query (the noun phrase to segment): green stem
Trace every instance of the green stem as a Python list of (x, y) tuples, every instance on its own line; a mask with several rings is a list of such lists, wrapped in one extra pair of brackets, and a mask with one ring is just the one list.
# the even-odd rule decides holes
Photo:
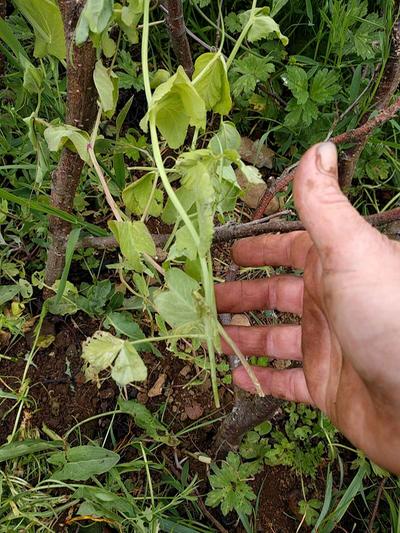
[[(211, 376), (213, 392), (216, 406), (220, 406), (218, 391), (216, 371), (216, 362), (215, 358), (213, 326), (216, 314), (213, 291), (212, 272), (210, 276), (209, 266), (205, 257), (199, 257), (202, 275), (202, 282), (205, 293), (205, 302), (207, 307), (206, 314), (204, 321), (207, 343), (207, 348), (210, 360)], [(154, 119), (150, 116), (149, 120), (151, 141), (155, 163), (165, 190), (168, 195), (178, 214), (188, 229), (197, 249), (199, 249), (200, 243), (200, 238), (190, 218), (178, 198), (168, 178), (161, 153), (156, 125)], [(152, 98), (151, 92), (148, 62), (148, 45), (149, 33), (148, 29), (149, 19), (149, 0), (145, 0), (144, 7), (144, 14), (142, 40), (142, 66), (146, 96), (149, 106)]]
[(148, 52), (149, 30), (149, 20), (150, 4), (150, 0), (144, 0), (143, 26), (141, 55), (143, 75), (144, 81), (144, 87), (148, 106), (150, 104), (152, 97), (152, 93), (150, 83), (149, 71), (148, 66)]
[(254, 17), (255, 11), (257, 7), (257, 0), (253, 0), (253, 2), (250, 14), (249, 19), (243, 29), (232, 51), (227, 60), (227, 68), (229, 69), (244, 41), (250, 29), (254, 22)]

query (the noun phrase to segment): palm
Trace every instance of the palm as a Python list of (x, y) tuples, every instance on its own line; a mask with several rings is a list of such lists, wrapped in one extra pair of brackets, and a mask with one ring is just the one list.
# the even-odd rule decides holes
[[(377, 391), (374, 379), (377, 363), (393, 375), (395, 370), (390, 368), (390, 360), (384, 362), (384, 346), (388, 341), (374, 317), (386, 285), (380, 283), (380, 292), (376, 298), (373, 283), (376, 273), (375, 256), (380, 260), (387, 254), (386, 262), (390, 262), (392, 244), (382, 240), (377, 233), (379, 250), (367, 261), (359, 261), (337, 268), (335, 261), (322, 263), (319, 253), (306, 232), (298, 232), (288, 235), (250, 238), (236, 244), (233, 251), (234, 260), (240, 265), (249, 266), (271, 265), (291, 267), (304, 270), (304, 276), (280, 276), (264, 279), (227, 283), (216, 287), (217, 303), (220, 311), (234, 313), (272, 308), (302, 316), (301, 326), (286, 325), (253, 327), (230, 326), (227, 331), (245, 355), (267, 355), (274, 358), (302, 361), (303, 366), (281, 371), (270, 368), (256, 368), (255, 372), (265, 392), (280, 398), (314, 404), (326, 413), (337, 427), (357, 446), (367, 451), (371, 457), (376, 457), (383, 444), (375, 445), (376, 433), (384, 434), (388, 442), (387, 428), (393, 427), (389, 419), (387, 404), (395, 406), (390, 391)], [(253, 391), (253, 384), (243, 367), (234, 371), (235, 382), (244, 389)], [(386, 284), (388, 293), (393, 292), (394, 280), (390, 279)], [(396, 336), (391, 343), (400, 344), (397, 340), (397, 325), (394, 326)], [(231, 349), (224, 344), (224, 353), (231, 354)], [(390, 295), (386, 293), (386, 303)]]

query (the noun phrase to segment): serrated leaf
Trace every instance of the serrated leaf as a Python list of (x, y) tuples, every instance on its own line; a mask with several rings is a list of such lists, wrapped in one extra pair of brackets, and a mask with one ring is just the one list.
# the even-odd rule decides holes
[(93, 76), (94, 82), (99, 95), (101, 105), (104, 112), (109, 118), (114, 114), (118, 99), (118, 77), (109, 69), (104, 66), (101, 60), (96, 62)]
[(232, 101), (230, 95), (230, 88), (227, 73), (226, 63), (220, 52), (208, 52), (203, 54), (196, 60), (193, 78), (193, 84), (199, 95), (203, 98), (207, 110), (211, 110), (222, 115), (226, 115), (230, 112), (232, 105)]
[(62, 466), (62, 469), (54, 473), (50, 478), (61, 481), (63, 480), (84, 481), (93, 476), (102, 474), (112, 469), (119, 461), (120, 457), (117, 453), (95, 446), (78, 446), (70, 449), (66, 452), (58, 452), (51, 455), (48, 459), (49, 464)]
[(331, 71), (327, 69), (322, 69), (317, 71), (311, 82), (310, 89), (310, 98), (318, 104), (325, 104), (331, 102), (340, 90), (340, 87), (337, 82), (338, 81), (338, 77), (335, 72)]
[(66, 52), (64, 28), (60, 10), (55, 0), (14, 0), (14, 4), (32, 26), (35, 34), (35, 41), (34, 56), (40, 58), (47, 55), (51, 55), (61, 60), (66, 58)]
[(150, 103), (148, 112), (140, 123), (142, 130), (147, 131), (148, 120), (153, 121), (171, 148), (178, 148), (184, 143), (189, 125), (200, 128), (204, 128), (206, 123), (206, 108), (203, 100), (194, 87), (192, 83), (180, 65), (176, 74), (164, 83), (158, 86), (154, 93)]
[(286, 72), (282, 77), (285, 85), (289, 88), (293, 95), (296, 99), (298, 104), (303, 104), (307, 101), (309, 97), (308, 88), (308, 79), (307, 74), (305, 70), (299, 67), (295, 66), (288, 66)]
[(89, 134), (73, 126), (67, 125), (54, 126), (50, 125), (44, 130), (44, 136), (50, 151), (59, 151), (65, 146), (77, 152), (83, 161), (90, 164), (90, 160), (87, 148), (89, 141)]
[[(153, 185), (156, 175), (154, 172), (149, 172), (143, 176), (143, 177), (126, 187), (122, 193), (122, 197), (126, 207), (134, 214), (140, 216), (143, 214), (148, 204), (150, 196), (152, 193)], [(159, 189), (156, 189), (148, 209), (148, 215), (155, 217), (159, 217), (163, 208), (163, 191)]]

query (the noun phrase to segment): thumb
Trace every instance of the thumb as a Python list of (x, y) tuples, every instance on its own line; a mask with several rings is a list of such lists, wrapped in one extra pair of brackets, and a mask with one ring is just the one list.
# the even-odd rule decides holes
[(322, 261), (325, 267), (342, 268), (346, 265), (360, 253), (365, 253), (365, 245), (375, 241), (378, 234), (362, 217), (352, 206), (339, 187), (338, 178), (338, 160), (336, 147), (332, 142), (326, 142), (314, 146), (308, 150), (301, 160), (295, 176), (294, 185), (294, 199), (300, 217), (318, 250)]

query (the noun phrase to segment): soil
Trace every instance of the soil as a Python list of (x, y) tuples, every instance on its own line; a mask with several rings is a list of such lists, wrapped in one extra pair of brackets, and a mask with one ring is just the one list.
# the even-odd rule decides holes
[[(111, 382), (107, 382), (99, 389), (93, 384), (84, 382), (81, 372), (82, 361), (80, 356), (82, 342), (96, 331), (98, 323), (85, 317), (85, 330), (81, 328), (75, 320), (46, 322), (43, 329), (46, 336), (54, 335), (54, 342), (47, 348), (38, 351), (28, 373), (29, 384), (28, 399), (22, 414), (25, 429), (28, 433), (35, 428), (42, 429), (43, 424), (61, 436), (74, 425), (97, 414), (114, 408), (118, 388)], [(31, 334), (18, 341), (7, 354), (10, 360), (1, 359), (1, 379), (4, 389), (18, 391), (26, 364), (26, 357), (30, 350)], [(6, 442), (8, 436), (12, 431), (15, 418), (15, 411), (6, 414), (12, 405), (11, 401), (4, 401), (0, 406), (0, 415), (2, 422), (0, 429), (0, 444)], [(98, 428), (105, 424), (104, 420), (100, 419), (86, 424), (84, 432), (87, 437), (95, 436)]]

